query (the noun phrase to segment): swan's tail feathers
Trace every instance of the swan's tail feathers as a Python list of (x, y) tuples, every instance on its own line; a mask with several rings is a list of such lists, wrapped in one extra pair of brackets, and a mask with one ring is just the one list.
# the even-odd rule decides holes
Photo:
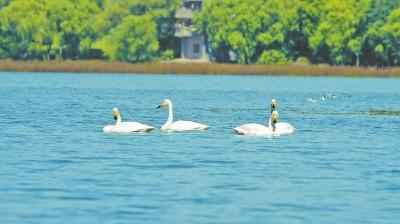
[(103, 132), (107, 133), (111, 132), (112, 127), (108, 125), (109, 126), (105, 126), (103, 129)]
[(206, 130), (210, 129), (210, 126), (204, 125), (204, 124), (194, 129), (195, 130)]

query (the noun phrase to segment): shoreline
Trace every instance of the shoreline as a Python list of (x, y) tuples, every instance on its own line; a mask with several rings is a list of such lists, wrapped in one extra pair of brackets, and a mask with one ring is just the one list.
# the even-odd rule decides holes
[(92, 73), (109, 73), (154, 74), (202, 74), (225, 75), (250, 75), (273, 76), (304, 76), (327, 77), (400, 77), (400, 67), (382, 69), (348, 66), (311, 65), (292, 64), (284, 65), (248, 65), (232, 64), (177, 62), (161, 62), (142, 64), (133, 64), (122, 62), (113, 62), (96, 60), (62, 61), (20, 61), (2, 60), (0, 63), (0, 72), (47, 72)]

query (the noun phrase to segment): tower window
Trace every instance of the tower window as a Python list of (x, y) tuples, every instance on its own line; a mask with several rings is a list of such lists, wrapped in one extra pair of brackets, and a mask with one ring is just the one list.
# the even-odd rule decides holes
[(200, 53), (200, 44), (193, 44), (193, 52), (196, 53)]

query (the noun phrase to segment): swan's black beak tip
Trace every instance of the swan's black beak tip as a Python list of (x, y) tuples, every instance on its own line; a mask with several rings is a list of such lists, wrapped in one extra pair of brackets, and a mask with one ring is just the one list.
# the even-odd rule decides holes
[(157, 109), (160, 109), (161, 107), (162, 106), (157, 106)]

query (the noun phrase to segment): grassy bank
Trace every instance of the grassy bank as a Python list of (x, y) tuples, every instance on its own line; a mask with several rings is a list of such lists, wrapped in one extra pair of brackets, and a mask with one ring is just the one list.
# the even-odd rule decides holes
[(342, 66), (298, 65), (245, 65), (227, 64), (205, 63), (161, 63), (139, 64), (133, 64), (118, 62), (97, 61), (90, 60), (86, 61), (49, 61), (45, 62), (39, 61), (0, 61), (0, 71), (40, 72), (65, 72), (88, 73), (149, 73), (172, 74), (222, 74), (277, 75), (312, 76), (334, 76), (357, 77), (400, 77), (400, 68), (380, 69), (357, 67)]

